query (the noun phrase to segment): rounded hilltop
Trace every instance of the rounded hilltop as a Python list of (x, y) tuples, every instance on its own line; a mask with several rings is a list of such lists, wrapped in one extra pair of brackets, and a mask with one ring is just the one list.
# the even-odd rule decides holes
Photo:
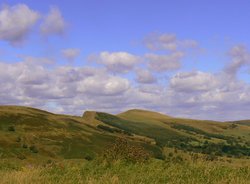
[(160, 113), (148, 110), (142, 109), (132, 109), (128, 110), (117, 115), (120, 117), (128, 119), (132, 118), (141, 119), (141, 118), (144, 119), (150, 118), (151, 119), (168, 119), (173, 118), (173, 117)]

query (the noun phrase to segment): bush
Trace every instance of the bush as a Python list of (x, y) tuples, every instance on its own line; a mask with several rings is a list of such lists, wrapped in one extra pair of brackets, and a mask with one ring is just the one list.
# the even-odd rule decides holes
[(27, 147), (28, 149), (28, 145), (24, 143), (22, 146), (22, 147), (26, 149)]
[(170, 157), (173, 157), (174, 154), (171, 152), (167, 155)]
[(94, 159), (93, 156), (87, 155), (84, 157), (85, 160), (90, 161)]
[(13, 131), (14, 132), (15, 131), (15, 127), (13, 125), (8, 127), (8, 131)]
[(30, 151), (34, 153), (38, 153), (38, 148), (37, 150), (36, 146), (32, 145), (31, 147), (30, 145)]
[(104, 156), (104, 159), (110, 162), (110, 161), (125, 160), (125, 161), (137, 163), (138, 162), (144, 162), (150, 159), (150, 155), (142, 146), (138, 145), (131, 145), (127, 140), (122, 138), (118, 138), (105, 152), (103, 156)]

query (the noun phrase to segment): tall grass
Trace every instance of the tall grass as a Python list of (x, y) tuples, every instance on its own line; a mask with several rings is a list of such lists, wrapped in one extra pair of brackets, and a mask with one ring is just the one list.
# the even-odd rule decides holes
[[(164, 183), (175, 184), (235, 184), (249, 184), (250, 178), (250, 166), (235, 166), (232, 164), (206, 161), (188, 162), (177, 162), (152, 159), (148, 162), (144, 163), (135, 163), (118, 160), (108, 164), (105, 162), (98, 160), (89, 161), (83, 160), (65, 160), (54, 163), (53, 162), (42, 166), (29, 166), (31, 165), (14, 167), (10, 164), (0, 168), (0, 183), (3, 184), (31, 184), (35, 183), (38, 184), (47, 184), (62, 183), (71, 184), (84, 183), (111, 184), (122, 183), (135, 184), (139, 183), (144, 184)], [(1, 164), (7, 164), (5, 163), (1, 162)]]

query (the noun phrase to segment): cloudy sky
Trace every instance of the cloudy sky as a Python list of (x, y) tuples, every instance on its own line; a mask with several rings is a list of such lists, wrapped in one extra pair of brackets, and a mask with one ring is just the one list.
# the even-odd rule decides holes
[(37, 107), (54, 112), (80, 115), (86, 110), (95, 110), (115, 113), (134, 108), (142, 108), (161, 112), (173, 116), (204, 119), (223, 120), (250, 119), (250, 28), (249, 24), (250, 10), (250, 2), (246, 0), (191, 0), (187, 1), (179, 0), (128, 0), (124, 1), (112, 0), (45, 0), (41, 1), (27, 0), (2, 0), (0, 6), (0, 105), (17, 105)]

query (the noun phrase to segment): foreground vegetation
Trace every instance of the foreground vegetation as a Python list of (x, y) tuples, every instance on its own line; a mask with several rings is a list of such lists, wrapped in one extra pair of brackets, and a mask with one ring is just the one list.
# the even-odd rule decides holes
[(104, 184), (128, 183), (135, 184), (139, 183), (144, 184), (164, 183), (175, 184), (247, 184), (250, 180), (250, 162), (246, 159), (234, 159), (222, 157), (216, 157), (209, 155), (205, 155), (194, 153), (186, 153), (179, 150), (168, 149), (164, 150), (165, 156), (164, 160), (156, 159), (152, 158), (148, 152), (141, 146), (136, 146), (132, 145), (125, 139), (118, 139), (106, 149), (103, 153), (94, 159), (87, 157), (83, 159), (44, 160), (36, 163), (28, 160), (16, 160), (4, 159), (0, 161), (0, 176), (2, 184), (14, 184), (18, 183), (23, 184), (44, 183), (49, 184), (60, 183), (73, 184), (84, 183), (95, 184)]
[(75, 184), (80, 183), (98, 183), (102, 184), (105, 183), (109, 184), (122, 183), (129, 183), (133, 184), (136, 183), (151, 184), (155, 183), (190, 184), (248, 184), (250, 180), (250, 166), (235, 166), (234, 164), (206, 161), (188, 162), (166, 161), (153, 159), (145, 163), (136, 163), (120, 161), (109, 163), (98, 160), (89, 161), (83, 160), (66, 160), (58, 162), (46, 163), (48, 164), (34, 166), (30, 164), (23, 166), (12, 164), (9, 162), (1, 161), (0, 172), (1, 184), (13, 184), (20, 183), (31, 184), (35, 183), (37, 184), (44, 183), (48, 184), (59, 183)]

